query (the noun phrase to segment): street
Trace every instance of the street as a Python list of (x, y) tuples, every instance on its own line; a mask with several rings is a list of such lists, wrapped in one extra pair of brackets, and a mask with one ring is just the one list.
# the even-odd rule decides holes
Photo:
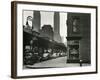
[[(38, 63), (36, 63), (33, 65), (28, 65), (24, 68), (34, 68), (32, 69), (37, 68), (43, 68), (47, 67), (45, 68), (58, 67), (77, 67), (81, 65), (78, 63), (66, 63), (67, 57), (65, 56), (63, 57), (61, 57), (49, 60)], [(88, 66), (90, 64), (83, 64), (83, 66)]]

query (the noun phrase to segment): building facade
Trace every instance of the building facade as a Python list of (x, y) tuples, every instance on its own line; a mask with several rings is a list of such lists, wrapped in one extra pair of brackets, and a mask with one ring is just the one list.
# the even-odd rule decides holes
[(90, 17), (91, 15), (90, 14), (80, 13), (68, 13), (67, 18), (68, 19), (67, 22), (67, 27), (68, 25), (67, 30), (67, 34), (68, 32), (66, 39), (67, 37), (68, 52), (68, 57), (67, 62), (82, 62), (91, 63), (91, 54), (90, 50), (91, 52), (90, 48), (91, 50), (90, 44), (91, 46), (91, 40), (90, 42), (91, 37), (90, 32), (91, 34), (91, 27), (90, 23), (91, 25)]

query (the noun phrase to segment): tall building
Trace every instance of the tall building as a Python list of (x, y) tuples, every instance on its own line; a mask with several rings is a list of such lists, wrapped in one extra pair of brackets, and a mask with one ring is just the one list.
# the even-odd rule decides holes
[(32, 24), (33, 30), (36, 30), (34, 31), (39, 32), (40, 28), (40, 20), (41, 18), (40, 11), (33, 11), (33, 19)]
[(59, 12), (54, 12), (54, 40), (60, 43), (61, 43), (60, 28), (60, 17)]

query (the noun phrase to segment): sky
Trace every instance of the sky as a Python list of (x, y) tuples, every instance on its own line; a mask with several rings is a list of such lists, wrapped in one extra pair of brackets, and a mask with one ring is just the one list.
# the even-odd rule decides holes
[[(62, 37), (62, 41), (65, 43), (66, 42), (67, 32), (67, 27), (66, 23), (67, 17), (67, 13), (61, 12), (60, 13), (60, 36)], [(54, 29), (54, 12), (44, 11), (42, 11), (40, 12), (41, 16), (41, 27), (45, 24), (47, 24), (48, 26), (48, 24), (52, 26)], [(33, 13), (35, 12), (31, 10), (29, 11), (28, 9), (27, 11), (23, 11), (23, 24), (26, 25), (26, 21), (28, 16), (32, 16), (30, 17), (34, 18)], [(29, 21), (29, 25), (32, 26), (32, 21)]]

